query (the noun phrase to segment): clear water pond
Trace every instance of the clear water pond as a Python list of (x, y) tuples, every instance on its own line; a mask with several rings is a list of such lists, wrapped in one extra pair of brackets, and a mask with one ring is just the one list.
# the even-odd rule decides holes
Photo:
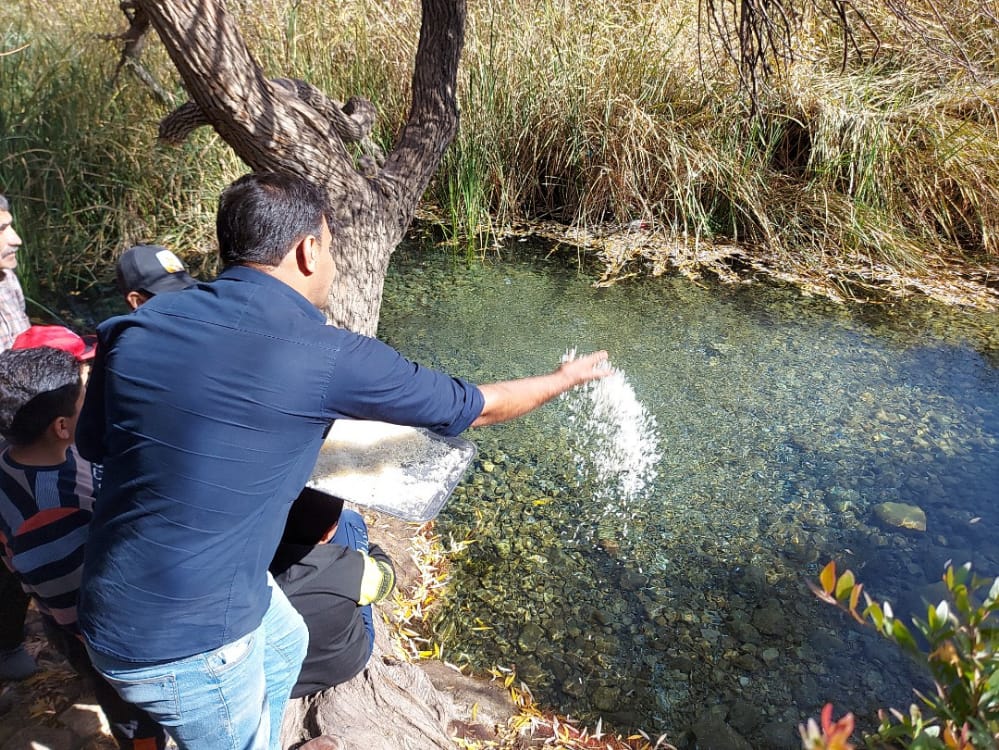
[[(451, 595), (436, 614), (434, 629), (449, 661), (514, 667), (539, 701), (573, 717), (681, 740), (691, 726), (723, 722), (758, 748), (797, 747), (796, 724), (832, 700), (838, 714), (852, 709), (869, 729), (878, 707), (907, 706), (927, 678), (890, 644), (814, 598), (805, 585), (830, 558), (852, 569), (875, 597), (893, 601), (896, 611), (918, 611), (924, 598), (934, 599), (945, 563), (970, 561), (983, 576), (999, 574), (999, 318), (914, 303), (876, 307), (841, 306), (770, 286), (728, 287), (677, 279), (646, 279), (600, 290), (577, 260), (520, 244), (515, 261), (493, 257), (467, 264), (446, 251), (405, 248), (396, 255), (388, 277), (379, 335), (417, 361), (484, 383), (554, 368), (566, 349), (607, 349), (656, 427), (659, 452), (654, 481), (631, 493), (612, 491), (580, 461), (579, 403), (563, 398), (515, 423), (466, 432), (480, 450), (475, 463), (438, 520), (440, 534), (475, 542), (455, 559)], [(901, 530), (879, 519), (875, 507), (887, 502), (918, 506), (926, 514), (926, 531)]]

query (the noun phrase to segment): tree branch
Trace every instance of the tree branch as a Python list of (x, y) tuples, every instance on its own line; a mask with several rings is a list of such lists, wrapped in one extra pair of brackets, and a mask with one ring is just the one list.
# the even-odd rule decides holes
[(341, 141), (329, 138), (329, 125), (318, 112), (290, 93), (285, 86), (268, 80), (249, 51), (222, 0), (135, 0), (137, 8), (146, 14), (162, 40), (194, 103), (207, 120), (245, 163), (255, 170), (289, 172), (303, 176), (333, 191), (371, 192), (367, 182), (354, 170), (352, 160)]
[(463, 45), (466, 10), (465, 0), (423, 0), (421, 27), (412, 84), (412, 103), (409, 116), (398, 142), (388, 157), (378, 182), (397, 202), (397, 218), (403, 231), (407, 226), (433, 174), (440, 165), (445, 151), (457, 134), (459, 115), (456, 93), (458, 64)]
[(115, 86), (123, 68), (127, 68), (148, 88), (155, 99), (165, 106), (173, 106), (173, 98), (142, 65), (140, 61), (150, 26), (149, 18), (143, 10), (137, 7), (134, 0), (123, 0), (118, 4), (130, 24), (122, 33), (98, 35), (101, 40), (123, 42), (121, 54), (110, 83), (111, 88)]
[[(366, 99), (354, 96), (345, 104), (330, 99), (321, 91), (302, 79), (273, 79), (269, 82), (290, 97), (296, 97), (312, 108), (329, 122), (328, 138), (337, 138), (344, 143), (357, 143), (362, 150), (363, 172), (372, 177), (385, 158), (378, 146), (369, 139), (376, 117), (374, 105)], [(170, 145), (179, 145), (197, 128), (212, 125), (209, 118), (194, 101), (188, 101), (166, 116), (160, 123), (158, 135), (160, 141)]]

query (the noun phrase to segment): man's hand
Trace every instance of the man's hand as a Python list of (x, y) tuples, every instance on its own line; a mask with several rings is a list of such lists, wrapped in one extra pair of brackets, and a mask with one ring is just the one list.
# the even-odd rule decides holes
[(478, 386), (486, 402), (482, 412), (471, 426), (475, 427), (503, 422), (522, 416), (574, 387), (596, 379), (605, 377), (614, 371), (608, 364), (608, 355), (606, 351), (600, 351), (564, 362), (549, 374)]
[(590, 354), (565, 360), (556, 370), (568, 376), (572, 381), (570, 388), (610, 375), (614, 371), (609, 363), (607, 351), (602, 350)]

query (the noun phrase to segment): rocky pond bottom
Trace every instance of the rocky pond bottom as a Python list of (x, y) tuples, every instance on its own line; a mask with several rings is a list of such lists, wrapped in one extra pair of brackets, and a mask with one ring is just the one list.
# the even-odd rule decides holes
[(584, 721), (661, 735), (682, 746), (693, 734), (713, 747), (800, 748), (796, 726), (831, 700), (837, 715), (853, 710), (864, 730), (873, 728), (879, 707), (906, 707), (928, 678), (889, 643), (816, 599), (805, 586), (828, 560), (852, 569), (876, 599), (891, 599), (897, 612), (925, 611), (924, 598), (937, 602), (945, 563), (970, 561), (981, 575), (999, 574), (999, 320), (994, 316), (915, 305), (851, 308), (801, 297), (795, 290), (697, 285), (685, 280), (653, 279), (597, 290), (585, 268), (519, 245), (517, 262), (493, 258), (467, 266), (446, 252), (405, 249), (393, 260), (379, 335), (416, 360), (483, 383), (551, 369), (566, 350), (606, 348), (627, 377), (659, 438), (653, 481), (637, 488), (592, 470), (579, 452), (592, 442), (571, 399), (559, 400), (518, 423), (466, 432), (480, 449), (476, 462), (438, 520), (441, 536), (475, 540), (455, 561), (450, 596), (436, 614), (435, 633), (447, 661), (514, 668), (540, 702)]

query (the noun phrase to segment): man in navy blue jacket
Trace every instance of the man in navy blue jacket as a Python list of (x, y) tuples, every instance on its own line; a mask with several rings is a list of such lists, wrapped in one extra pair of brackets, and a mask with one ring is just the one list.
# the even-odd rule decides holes
[(335, 227), (323, 192), (303, 179), (277, 174), (250, 174), (234, 182), (222, 195), (216, 220), (223, 271), (215, 281), (153, 298), (133, 313), (108, 320), (98, 328), (98, 351), (77, 432), (79, 453), (105, 467), (87, 547), (79, 611), (81, 629), (96, 668), (131, 702), (143, 707), (162, 724), (182, 748), (278, 748), (282, 713), (306, 651), (307, 629), (267, 571), (290, 506), (309, 477), (328, 426), (338, 417), (372, 419), (427, 428), (445, 436), (520, 416), (573, 387), (607, 374), (604, 351), (566, 363), (545, 375), (479, 386), (408, 361), (386, 344), (328, 324), (319, 309), (326, 304), (334, 272), (332, 249)]

